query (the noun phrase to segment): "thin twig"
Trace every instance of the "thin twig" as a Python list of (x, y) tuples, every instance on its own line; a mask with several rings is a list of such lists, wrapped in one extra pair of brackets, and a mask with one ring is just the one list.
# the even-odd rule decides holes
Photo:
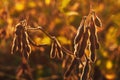
[(44, 33), (52, 40), (53, 40), (53, 37), (46, 32), (40, 25), (39, 27), (35, 28), (27, 28), (27, 30), (40, 30)]
[(63, 52), (70, 54), (68, 55), (73, 55), (74, 56), (73, 52), (69, 50), (62, 46), (61, 48)]
[[(36, 27), (38, 28), (27, 28), (27, 30), (40, 30), (48, 36), (51, 40), (56, 41), (56, 37), (54, 36), (52, 36), (48, 33), (40, 26)], [(64, 47), (62, 46), (60, 47), (62, 51), (69, 54), (70, 55), (74, 55), (73, 52), (72, 52)], [(41, 45), (37, 45), (29, 38), (28, 38), (31, 44), (38, 47), (45, 46), (45, 44)], [(60, 43), (59, 42), (59, 44), (60, 44)]]

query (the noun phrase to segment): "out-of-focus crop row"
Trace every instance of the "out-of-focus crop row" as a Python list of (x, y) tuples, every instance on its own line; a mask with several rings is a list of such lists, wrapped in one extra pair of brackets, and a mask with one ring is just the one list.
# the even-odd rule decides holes
[[(6, 80), (10, 78), (10, 79), (14, 78), (14, 72), (10, 72), (16, 69), (18, 64), (20, 63), (20, 57), (17, 55), (10, 55), (12, 41), (14, 34), (15, 25), (23, 18), (27, 19), (28, 24), (32, 27), (34, 27), (38, 25), (41, 25), (46, 31), (52, 35), (56, 36), (63, 46), (64, 46), (68, 49), (73, 51), (73, 40), (76, 34), (76, 32), (81, 20), (83, 15), (88, 15), (90, 7), (90, 2), (87, 0), (1, 0), (0, 3), (0, 79)], [(120, 75), (120, 21), (120, 0), (91, 0), (92, 2), (92, 7), (100, 18), (101, 18), (103, 24), (102, 28), (98, 29), (98, 35), (100, 43), (100, 48), (97, 52), (97, 59), (94, 72), (95, 72), (94, 79), (97, 80), (119, 80), (120, 78), (119, 73)], [(39, 31), (39, 33), (35, 31), (31, 31), (29, 34), (32, 39), (38, 44), (48, 44), (48, 46), (47, 47), (43, 47), (37, 48), (32, 47), (32, 53), (30, 57), (30, 61), (31, 67), (32, 67), (34, 72), (34, 76), (36, 80), (40, 80), (45, 79), (45, 80), (55, 78), (59, 78), (59, 80), (62, 76), (61, 72), (61, 65), (60, 67), (61, 62), (51, 60), (48, 58), (49, 54), (51, 41), (46, 35)]]

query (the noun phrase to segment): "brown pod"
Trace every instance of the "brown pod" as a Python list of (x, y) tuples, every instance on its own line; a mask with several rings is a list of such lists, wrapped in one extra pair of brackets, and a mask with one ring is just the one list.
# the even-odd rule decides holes
[(52, 42), (51, 46), (50, 57), (50, 58), (54, 59), (56, 56), (56, 46), (55, 42)]
[(16, 52), (18, 48), (18, 39), (15, 37), (17, 36), (15, 36), (13, 41), (11, 53), (12, 54)]
[(98, 16), (95, 14), (95, 20), (94, 21), (96, 26), (98, 27), (102, 27), (102, 23)]
[(97, 35), (95, 35), (95, 43), (96, 49), (99, 49), (99, 43)]
[(24, 53), (23, 55), (27, 61), (28, 57), (29, 59), (29, 54), (25, 48), (24, 51), (23, 50)]
[(26, 49), (26, 50), (30, 55), (31, 51), (31, 46), (28, 44), (24, 44), (23, 42), (23, 50)]
[(22, 53), (23, 51), (22, 57), (25, 57), (25, 59), (28, 59), (29, 55), (28, 53), (29, 53), (27, 50), (26, 45), (27, 47), (27, 45), (23, 43), (22, 48), (23, 48)]
[(26, 44), (26, 49), (29, 54), (31, 53), (31, 48), (29, 44), (27, 46)]
[(95, 11), (92, 11), (93, 18), (94, 22), (97, 27), (102, 27), (102, 23), (98, 16), (96, 15)]
[(57, 45), (57, 52), (59, 53), (56, 54), (59, 59), (62, 59), (63, 57), (63, 53), (60, 47)]
[(89, 35), (88, 30), (90, 28), (87, 27), (82, 40), (80, 50), (79, 48), (77, 54), (79, 55), (79, 59), (80, 58), (84, 55), (85, 49), (86, 48)]
[(89, 79), (90, 71), (90, 64), (88, 59), (87, 58), (86, 64), (83, 71), (81, 78), (81, 80), (88, 80)]
[(17, 35), (18, 39), (18, 49), (21, 50), (22, 50), (22, 38), (20, 34), (18, 37)]
[(60, 59), (64, 58), (63, 57), (63, 54), (61, 46), (58, 40), (54, 37), (54, 38), (56, 45), (57, 54), (55, 55)]
[(94, 48), (91, 47), (90, 49), (91, 51), (91, 61), (94, 62), (96, 61), (96, 56)]
[(28, 36), (26, 32), (23, 32), (22, 37), (22, 41), (24, 47), (25, 45), (24, 49), (25, 47), (27, 51), (30, 55), (31, 51), (31, 48), (28, 40)]
[(29, 44), (28, 37), (27, 33), (25, 32), (23, 32), (22, 35), (22, 42), (25, 44)]
[(22, 34), (21, 33), (21, 29), (22, 25), (18, 24), (16, 26), (16, 32), (15, 30), (16, 35)]
[(90, 34), (90, 53), (91, 51), (90, 57), (92, 62), (95, 62), (96, 58), (95, 54), (96, 44), (95, 36), (96, 38), (95, 33), (95, 27), (93, 21), (91, 21)]
[(22, 34), (22, 33), (24, 30), (24, 26), (22, 24), (18, 23), (16, 26), (16, 32), (15, 30), (16, 35), (18, 35)]
[(26, 56), (27, 54), (26, 59), (30, 58), (29, 57), (30, 53), (26, 52)]
[(80, 56), (78, 55), (79, 53), (78, 52), (81, 46), (80, 44), (75, 44), (74, 47), (74, 53), (76, 56), (76, 57)]
[(16, 31), (15, 31), (17, 39), (18, 39), (18, 48), (20, 52), (22, 49), (22, 27), (23, 27), (20, 23), (16, 25)]
[(95, 35), (94, 37), (91, 33), (90, 35), (90, 41), (91, 45), (90, 43), (90, 48), (91, 56), (90, 54), (91, 58), (90, 56), (92, 62), (95, 62), (96, 58), (95, 53)]
[(79, 61), (75, 58), (74, 58), (68, 69), (66, 71), (64, 75), (64, 78), (67, 78), (71, 73), (75, 66), (78, 62)]
[(99, 44), (97, 34), (97, 30), (95, 26), (95, 24), (93, 20), (93, 18), (91, 18), (91, 22), (90, 25), (91, 23), (90, 28), (90, 33), (94, 36), (95, 48), (98, 49), (99, 49)]
[(25, 44), (25, 46), (29, 43), (28, 38), (27, 38), (25, 33), (23, 31), (22, 35), (21, 39), (22, 37), (22, 42), (24, 46)]
[(81, 39), (84, 32), (84, 26), (86, 18), (86, 17), (85, 15), (82, 19), (82, 20), (79, 27), (77, 31), (77, 35), (75, 37), (74, 41), (74, 45), (78, 43)]

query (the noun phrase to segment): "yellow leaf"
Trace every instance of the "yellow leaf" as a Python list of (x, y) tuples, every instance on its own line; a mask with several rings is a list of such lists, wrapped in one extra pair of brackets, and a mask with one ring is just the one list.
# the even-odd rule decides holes
[(40, 44), (41, 42), (41, 38), (34, 38), (34, 40), (36, 44)]
[(107, 69), (111, 69), (113, 66), (113, 65), (112, 61), (108, 60), (106, 63), (106, 67)]
[(36, 44), (50, 44), (51, 42), (50, 38), (45, 36), (46, 37), (41, 38), (37, 37), (34, 39)]
[(105, 42), (106, 47), (110, 48), (112, 46), (117, 44), (116, 40), (117, 36), (117, 31), (118, 29), (114, 27), (116, 26), (111, 26), (108, 31), (106, 35), (106, 44)]
[(45, 4), (48, 5), (50, 4), (51, 0), (45, 0)]
[(108, 57), (108, 53), (105, 51), (102, 53), (103, 57)]
[(115, 76), (116, 77), (114, 73), (110, 73), (112, 74), (105, 74), (105, 76), (107, 79), (108, 80), (115, 80)]
[(59, 9), (61, 12), (65, 10), (62, 10), (67, 7), (67, 6), (71, 0), (61, 0), (61, 6), (60, 4)]
[(30, 1), (28, 4), (29, 7), (32, 8), (36, 7), (36, 5), (34, 1)]
[(51, 44), (51, 42), (50, 38), (45, 36), (41, 41), (42, 44)]
[(68, 16), (79, 15), (79, 13), (75, 11), (68, 11), (70, 12), (66, 12), (67, 17)]
[(101, 63), (101, 60), (97, 60), (96, 64), (98, 67)]
[(15, 9), (18, 11), (23, 11), (25, 6), (24, 7), (24, 3), (16, 3), (15, 5)]
[(61, 43), (62, 44), (71, 44), (71, 41), (66, 38), (63, 36), (59, 36), (58, 39)]

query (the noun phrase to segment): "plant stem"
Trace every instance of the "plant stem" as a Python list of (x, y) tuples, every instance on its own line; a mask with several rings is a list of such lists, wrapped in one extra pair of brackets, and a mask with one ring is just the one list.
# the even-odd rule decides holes
[[(40, 26), (36, 27), (38, 28), (27, 28), (27, 30), (40, 30), (48, 36), (52, 41), (56, 41), (56, 37), (54, 36), (52, 36), (48, 33)], [(60, 47), (62, 51), (72, 56), (74, 56), (73, 52), (69, 50), (62, 46)], [(32, 45), (39, 47), (43, 45), (36, 45), (29, 37), (29, 41), (30, 41)], [(45, 44), (44, 43), (44, 45), (45, 45)]]

